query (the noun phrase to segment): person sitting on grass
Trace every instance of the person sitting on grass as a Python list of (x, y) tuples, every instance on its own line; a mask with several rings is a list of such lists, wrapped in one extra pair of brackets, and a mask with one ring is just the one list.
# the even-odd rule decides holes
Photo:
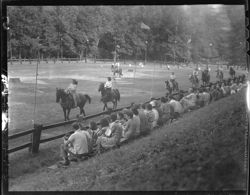
[(132, 113), (133, 111), (133, 119), (135, 123), (136, 127), (136, 131), (135, 136), (139, 136), (140, 134), (140, 119), (138, 110), (134, 107), (132, 108), (131, 109)]
[(173, 107), (174, 111), (174, 113), (178, 113), (178, 115), (182, 114), (184, 111), (182, 106), (180, 102), (175, 100), (171, 94), (169, 97), (169, 104)]
[(122, 113), (121, 111), (117, 113), (117, 119), (121, 125), (124, 130), (126, 125), (127, 120), (124, 116), (123, 111)]
[(165, 123), (169, 121), (171, 117), (172, 114), (173, 116), (174, 111), (173, 107), (168, 103), (167, 104), (167, 99), (164, 97), (161, 98), (162, 105), (161, 103), (162, 117), (162, 121)]
[(132, 107), (136, 109), (137, 109), (138, 113), (139, 113), (138, 115), (140, 119), (140, 135), (145, 135), (149, 133), (150, 131), (150, 126), (148, 122), (148, 120), (145, 113), (143, 108), (142, 108), (141, 104), (136, 104)]
[(152, 110), (152, 105), (150, 104), (146, 104), (146, 108), (145, 113), (149, 124), (151, 131), (153, 128), (153, 123), (155, 119), (155, 115), (153, 111)]
[(109, 122), (107, 118), (105, 117), (106, 118), (102, 118), (100, 121), (100, 127), (98, 131), (97, 132), (98, 137), (99, 137), (105, 134), (105, 133), (109, 127)]
[(128, 120), (125, 127), (123, 137), (121, 140), (123, 143), (123, 141), (132, 139), (136, 137), (136, 131), (137, 125), (133, 117), (133, 112), (130, 110), (126, 110), (125, 116)]
[(156, 109), (156, 102), (155, 101), (151, 101), (150, 103), (152, 106), (152, 110), (154, 114), (154, 120), (152, 124), (152, 127), (155, 128), (158, 126), (159, 114), (157, 110)]
[(89, 136), (89, 134), (87, 132), (80, 130), (80, 127), (78, 123), (73, 123), (73, 125), (72, 126), (75, 132), (67, 138), (67, 137), (68, 136), (64, 137), (64, 142), (61, 146), (60, 149), (61, 155), (64, 160), (59, 163), (65, 166), (68, 166), (70, 163), (69, 159), (69, 155), (72, 157), (71, 160), (83, 157), (86, 157), (89, 151), (88, 149), (88, 145), (87, 136)]
[(96, 122), (92, 121), (91, 121), (89, 125), (89, 127), (88, 131), (90, 135), (91, 139), (91, 152), (93, 152), (95, 147), (96, 147), (96, 143), (98, 136), (97, 132), (100, 130), (98, 128)]
[(114, 113), (112, 114), (111, 115), (111, 122), (110, 127), (111, 133), (109, 135), (105, 135), (105, 134), (99, 137), (98, 138), (96, 142), (97, 146), (98, 153), (100, 153), (105, 150), (119, 145), (120, 144), (120, 140), (122, 136), (122, 127), (117, 119), (117, 115)]

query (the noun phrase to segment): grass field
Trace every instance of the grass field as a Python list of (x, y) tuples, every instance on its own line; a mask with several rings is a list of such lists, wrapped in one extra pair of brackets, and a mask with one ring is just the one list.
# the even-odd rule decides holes
[[(66, 88), (73, 78), (78, 80), (78, 92), (89, 94), (92, 99), (91, 104), (85, 104), (85, 111), (87, 115), (98, 113), (102, 111), (103, 105), (100, 101), (100, 94), (97, 90), (100, 82), (105, 82), (107, 76), (111, 76), (110, 67), (111, 63), (91, 63), (79, 62), (63, 63), (59, 62), (55, 64), (52, 62), (47, 63), (43, 62), (39, 64), (36, 107), (34, 115), (35, 95), (35, 84), (36, 62), (30, 64), (27, 62), (22, 64), (14, 64), (8, 66), (8, 74), (9, 78), (20, 78), (21, 82), (16, 84), (10, 83), (9, 86), (10, 90), (9, 101), (9, 116), (10, 120), (9, 127), (9, 134), (28, 129), (33, 127), (33, 123), (50, 124), (64, 120), (62, 108), (56, 101), (56, 88)], [(186, 89), (191, 86), (187, 76), (192, 72), (193, 68), (186, 67), (178, 70), (175, 66), (169, 70), (157, 64), (148, 64), (142, 68), (137, 66), (134, 80), (134, 73), (127, 71), (135, 67), (129, 67), (128, 63), (122, 65), (124, 75), (121, 79), (117, 78), (113, 85), (120, 90), (122, 100), (118, 103), (118, 107), (128, 106), (132, 101), (138, 103), (149, 100), (151, 96), (156, 97), (164, 96), (166, 91), (164, 81), (169, 78), (170, 73), (174, 70), (181, 89)], [(216, 66), (211, 67), (211, 80), (216, 81), (215, 74)], [(79, 109), (75, 109), (71, 111), (70, 119), (74, 118), (79, 113)], [(224, 72), (225, 77), (229, 77), (227, 69)], [(111, 103), (108, 104), (111, 108)]]
[(240, 190), (246, 190), (246, 158), (244, 158), (246, 142), (245, 136), (247, 125), (245, 105), (245, 89), (241, 92), (219, 100), (205, 107), (186, 114), (177, 121), (170, 125), (166, 125), (161, 128), (154, 131), (149, 136), (138, 139), (123, 146), (119, 149), (116, 149), (82, 162), (76, 163), (72, 163), (68, 169), (61, 168), (53, 170), (47, 169), (54, 161), (59, 159), (59, 144), (63, 141), (57, 140), (53, 143), (46, 143), (41, 149), (38, 155), (32, 156), (26, 152), (17, 152), (11, 158), (9, 172), (9, 191), (65, 191), (104, 190), (169, 190), (173, 191), (186, 190), (190, 191), (197, 190), (207, 191)]

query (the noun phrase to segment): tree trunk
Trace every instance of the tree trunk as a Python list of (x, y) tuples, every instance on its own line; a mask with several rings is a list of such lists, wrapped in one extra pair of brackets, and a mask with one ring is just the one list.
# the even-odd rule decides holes
[(22, 64), (21, 53), (21, 47), (19, 47), (19, 60), (20, 64)]

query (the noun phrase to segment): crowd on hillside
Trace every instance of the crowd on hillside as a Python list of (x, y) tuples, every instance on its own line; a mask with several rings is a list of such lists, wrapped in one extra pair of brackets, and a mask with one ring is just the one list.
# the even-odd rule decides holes
[(90, 122), (88, 127), (84, 127), (84, 121), (82, 117), (78, 116), (78, 120), (72, 126), (74, 130), (74, 134), (66, 134), (60, 148), (63, 159), (64, 160), (59, 163), (64, 166), (68, 166), (71, 161), (77, 161), (80, 159), (85, 159), (98, 153), (101, 153), (111, 148), (119, 147), (123, 144), (140, 136), (147, 135), (153, 130), (165, 124), (171, 123), (173, 120), (177, 120), (182, 114), (191, 110), (199, 108), (219, 99), (238, 92), (245, 86), (245, 74), (231, 79), (224, 80), (221, 82), (211, 83), (207, 86), (202, 86), (197, 89), (190, 88), (187, 94), (183, 91), (177, 94), (168, 94), (164, 97), (162, 97), (158, 100), (152, 98), (150, 103), (136, 104), (132, 103), (130, 109), (123, 109), (123, 110), (109, 115), (102, 118), (97, 125), (97, 123), (93, 121)]

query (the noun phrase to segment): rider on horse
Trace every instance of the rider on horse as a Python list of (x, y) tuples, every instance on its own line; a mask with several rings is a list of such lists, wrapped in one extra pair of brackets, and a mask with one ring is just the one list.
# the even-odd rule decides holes
[(193, 75), (197, 82), (198, 82), (198, 79), (199, 73), (197, 66), (193, 72)]
[(111, 77), (107, 77), (107, 80), (104, 86), (106, 90), (106, 97), (109, 97), (107, 98), (111, 97), (112, 88), (112, 84)]
[(173, 71), (170, 76), (170, 82), (172, 83), (173, 87), (173, 89), (176, 83), (175, 78), (176, 80), (176, 77)]
[(64, 91), (68, 94), (71, 94), (73, 97), (74, 103), (74, 107), (77, 107), (77, 105), (76, 92), (78, 81), (74, 79), (72, 79), (72, 83), (70, 83), (70, 84), (66, 90)]

